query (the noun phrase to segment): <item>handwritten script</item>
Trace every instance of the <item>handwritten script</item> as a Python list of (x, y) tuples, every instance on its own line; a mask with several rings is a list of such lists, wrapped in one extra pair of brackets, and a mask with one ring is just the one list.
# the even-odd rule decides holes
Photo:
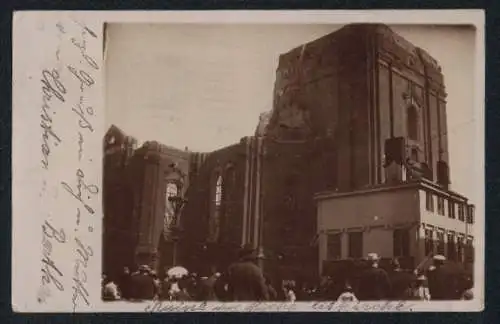
[[(94, 257), (94, 252), (88, 243), (88, 233), (92, 233), (95, 221), (98, 198), (100, 190), (95, 179), (87, 175), (88, 168), (92, 166), (92, 154), (86, 151), (86, 143), (95, 131), (95, 111), (91, 103), (89, 91), (96, 86), (96, 76), (100, 71), (98, 61), (90, 49), (100, 42), (96, 32), (81, 22), (73, 20), (58, 22), (51, 26), (59, 41), (54, 53), (54, 65), (42, 69), (40, 76), (41, 107), (40, 119), (41, 135), (40, 158), (42, 171), (46, 171), (47, 176), (42, 176), (42, 198), (49, 195), (45, 193), (48, 182), (55, 182), (64, 193), (59, 197), (55, 189), (57, 198), (74, 207), (74, 214), (65, 216), (74, 218), (74, 233), (70, 233), (67, 228), (68, 222), (56, 224), (56, 217), (46, 216), (42, 228), (43, 238), (42, 242), (41, 283), (38, 295), (38, 303), (46, 303), (53, 294), (54, 288), (58, 291), (72, 290), (72, 299), (73, 311), (81, 305), (90, 305), (87, 273), (90, 260)], [(64, 167), (75, 165), (74, 171), (71, 176), (66, 176), (64, 172), (49, 172), (58, 167), (55, 153), (57, 149), (64, 150), (64, 154), (74, 156), (68, 161), (78, 161), (74, 164), (65, 164)], [(61, 269), (66, 260), (58, 260), (54, 251), (57, 246), (69, 248), (73, 247), (74, 256), (72, 273), (66, 273)], [(53, 179), (53, 174), (62, 174), (60, 179)], [(64, 286), (71, 281), (70, 289)]]
[(388, 301), (371, 303), (357, 302), (344, 302), (328, 301), (299, 303), (281, 302), (256, 302), (246, 303), (202, 302), (164, 302), (157, 300), (148, 304), (144, 310), (147, 312), (240, 312), (295, 312), (306, 311), (329, 312), (396, 312), (411, 311), (413, 307), (411, 303), (404, 301)]

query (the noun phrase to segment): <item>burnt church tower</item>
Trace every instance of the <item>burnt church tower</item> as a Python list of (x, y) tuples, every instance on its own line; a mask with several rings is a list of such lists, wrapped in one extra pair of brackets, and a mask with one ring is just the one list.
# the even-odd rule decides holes
[[(449, 181), (445, 102), (446, 95), (441, 70), (436, 61), (422, 49), (413, 45), (384, 25), (353, 24), (306, 44), (300, 46), (280, 56), (276, 77), (273, 109), (263, 135), (262, 182), (255, 195), (260, 198), (260, 232), (256, 245), (263, 249), (262, 255), (282, 258), (280, 262), (269, 261), (263, 263), (271, 272), (292, 273), (306, 276), (317, 273), (315, 257), (317, 252), (313, 237), (318, 234), (317, 206), (313, 197), (320, 192), (352, 192), (360, 189), (399, 184), (425, 178), (447, 190)], [(335, 214), (330, 217), (345, 217)]]
[(328, 138), (334, 141), (336, 149), (336, 178), (336, 189), (343, 191), (391, 182), (404, 181), (411, 178), (425, 177), (446, 187), (449, 182), (445, 89), (441, 69), (435, 60), (423, 50), (413, 45), (384, 25), (354, 24), (299, 47), (281, 56), (276, 76), (274, 112), (269, 127), (269, 135), (277, 139), (308, 138)]

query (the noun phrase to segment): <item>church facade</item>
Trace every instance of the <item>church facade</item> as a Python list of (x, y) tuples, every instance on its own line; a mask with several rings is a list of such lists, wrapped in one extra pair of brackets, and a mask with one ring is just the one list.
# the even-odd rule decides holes
[[(104, 272), (114, 273), (123, 266), (133, 264), (149, 264), (160, 272), (175, 261), (193, 271), (204, 272), (210, 265), (222, 269), (235, 259), (239, 248), (244, 244), (252, 244), (258, 251), (264, 270), (279, 277), (299, 280), (318, 276), (321, 260), (318, 219), (318, 193), (347, 193), (380, 186), (394, 186), (413, 181), (426, 181), (446, 192), (450, 186), (446, 118), (446, 92), (440, 67), (428, 53), (405, 40), (385, 25), (354, 24), (294, 49), (280, 56), (277, 70), (272, 111), (262, 114), (254, 136), (245, 137), (235, 144), (207, 154), (173, 148), (153, 141), (136, 148), (135, 141), (113, 125), (105, 136), (104, 179)], [(181, 196), (186, 199), (177, 221), (180, 229), (179, 236), (172, 240), (171, 222), (176, 217), (168, 197)], [(351, 217), (331, 212), (331, 218)]]

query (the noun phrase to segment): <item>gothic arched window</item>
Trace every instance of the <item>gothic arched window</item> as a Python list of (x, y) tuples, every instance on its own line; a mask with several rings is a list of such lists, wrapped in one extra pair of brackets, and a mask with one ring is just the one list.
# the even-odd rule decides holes
[(220, 207), (222, 200), (223, 185), (223, 181), (222, 176), (219, 175), (216, 182), (215, 195), (215, 205), (216, 207)]
[(417, 109), (414, 105), (410, 105), (407, 110), (407, 130), (408, 138), (414, 140), (418, 140), (418, 113)]
[(166, 239), (170, 231), (170, 227), (175, 216), (175, 211), (173, 207), (172, 201), (169, 199), (178, 195), (178, 187), (176, 183), (168, 181), (166, 185), (165, 203), (164, 222), (164, 234)]
[(212, 242), (216, 242), (219, 240), (220, 228), (222, 200), (223, 198), (223, 179), (221, 175), (218, 175), (216, 180), (215, 187), (214, 207), (210, 213), (209, 226), (208, 241)]

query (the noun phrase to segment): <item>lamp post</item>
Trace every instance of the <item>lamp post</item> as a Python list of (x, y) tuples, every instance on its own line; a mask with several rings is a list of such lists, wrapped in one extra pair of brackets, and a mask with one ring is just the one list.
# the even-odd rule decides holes
[(177, 266), (178, 243), (182, 235), (182, 230), (180, 222), (180, 216), (183, 208), (188, 201), (180, 195), (176, 195), (168, 198), (172, 205), (174, 213), (174, 217), (172, 221), (171, 228), (171, 239), (173, 243), (173, 266)]

